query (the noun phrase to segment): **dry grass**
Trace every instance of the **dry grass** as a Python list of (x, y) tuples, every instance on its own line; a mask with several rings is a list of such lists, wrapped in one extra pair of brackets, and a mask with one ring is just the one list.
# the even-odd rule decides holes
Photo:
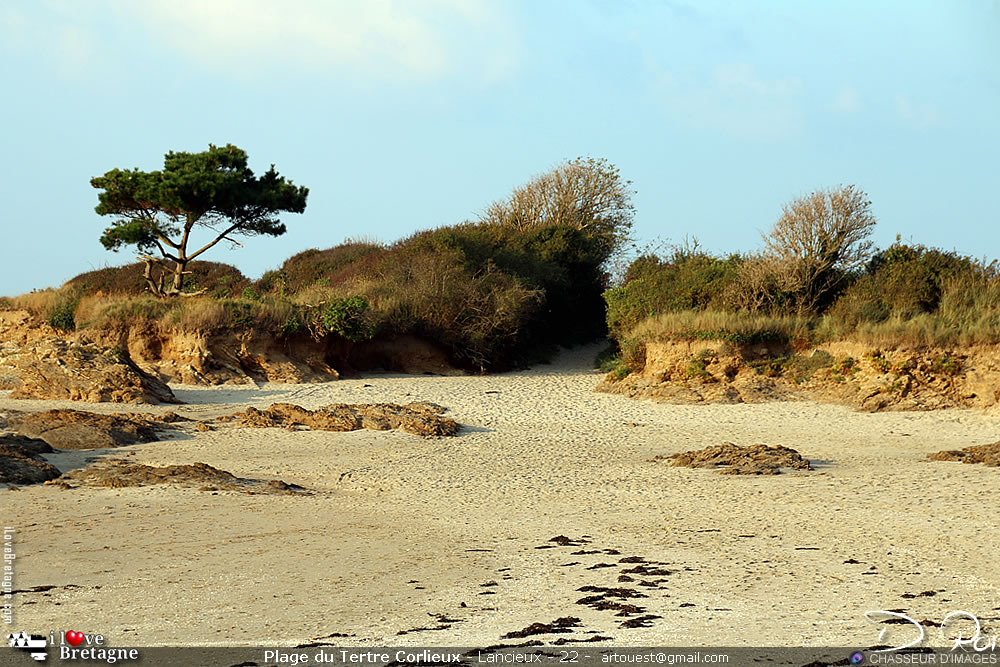
[(893, 316), (881, 322), (863, 322), (851, 324), (832, 316), (767, 316), (740, 311), (732, 312), (706, 311), (682, 311), (662, 314), (645, 320), (632, 329), (627, 339), (634, 341), (665, 340), (717, 339), (738, 343), (748, 343), (774, 341), (802, 345), (836, 341), (854, 341), (878, 347), (916, 349), (938, 347), (988, 345), (1000, 343), (1000, 326), (995, 312), (980, 312), (974, 317), (969, 314), (964, 321), (957, 321), (940, 315), (923, 313), (911, 317)]
[(63, 288), (50, 288), (8, 298), (11, 309), (26, 310), (34, 316), (43, 319), (47, 319), (48, 315), (59, 305), (72, 299), (71, 289)]
[(230, 323), (230, 314), (226, 307), (226, 302), (206, 297), (185, 298), (183, 303), (168, 315), (165, 322), (169, 329), (187, 332), (208, 331), (216, 331), (227, 327)]
[(940, 315), (923, 313), (910, 317), (893, 316), (882, 322), (862, 322), (849, 329), (832, 318), (824, 318), (816, 332), (817, 338), (821, 340), (851, 340), (879, 347), (898, 347), (913, 348), (988, 345), (1000, 343), (1000, 332), (995, 315), (981, 314), (964, 322), (956, 322)]
[(750, 313), (745, 311), (726, 312), (718, 311), (688, 311), (665, 313), (645, 320), (632, 329), (628, 338), (633, 340), (716, 339), (728, 340), (735, 343), (747, 343), (772, 341), (783, 342), (810, 341), (816, 319), (805, 316), (770, 316)]

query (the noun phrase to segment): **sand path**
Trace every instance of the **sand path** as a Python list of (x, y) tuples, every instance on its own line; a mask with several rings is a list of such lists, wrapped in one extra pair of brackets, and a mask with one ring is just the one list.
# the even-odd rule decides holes
[[(246, 495), (161, 487), (63, 490), (38, 486), (0, 494), (3, 524), (16, 527), (16, 589), (54, 584), (55, 590), (17, 595), (14, 625), (37, 633), (60, 628), (102, 633), (116, 645), (203, 644), (292, 645), (317, 639), (342, 644), (461, 646), (496, 644), (505, 633), (570, 615), (582, 620), (572, 634), (536, 637), (577, 641), (599, 635), (619, 645), (869, 645), (880, 630), (863, 618), (867, 610), (902, 609), (917, 619), (939, 620), (951, 610), (968, 610), (995, 628), (1000, 614), (1000, 471), (979, 466), (920, 461), (927, 452), (997, 441), (1000, 419), (967, 411), (867, 414), (807, 402), (696, 406), (663, 405), (592, 392), (601, 375), (589, 368), (597, 349), (583, 348), (530, 371), (482, 377), (374, 376), (320, 385), (266, 385), (259, 387), (176, 387), (180, 414), (201, 418), (288, 401), (312, 408), (334, 402), (436, 402), (465, 427), (458, 438), (431, 440), (400, 432), (294, 432), (278, 429), (227, 428), (126, 448), (136, 461), (160, 465), (202, 461), (245, 477), (278, 478), (319, 491), (311, 497)], [(654, 456), (725, 442), (785, 444), (813, 461), (816, 471), (768, 477), (727, 476), (648, 462)], [(646, 597), (619, 600), (645, 609), (631, 618), (579, 604), (585, 586), (629, 588)], [(659, 575), (629, 574), (635, 581), (619, 583), (629, 556), (658, 562)], [(9, 400), (0, 395), (0, 409), (43, 409), (57, 403)], [(65, 406), (112, 413), (122, 407), (75, 403)], [(643, 627), (622, 627), (623, 621), (653, 615)], [(583, 541), (565, 546), (549, 541), (558, 535)], [(76, 452), (59, 464), (77, 464)]]

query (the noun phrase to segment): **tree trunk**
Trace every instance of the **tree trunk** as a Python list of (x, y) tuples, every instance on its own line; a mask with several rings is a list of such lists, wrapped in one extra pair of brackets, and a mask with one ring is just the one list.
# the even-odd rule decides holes
[(180, 294), (182, 290), (184, 276), (186, 271), (187, 260), (176, 261), (173, 279), (173, 284), (169, 293), (172, 295)]

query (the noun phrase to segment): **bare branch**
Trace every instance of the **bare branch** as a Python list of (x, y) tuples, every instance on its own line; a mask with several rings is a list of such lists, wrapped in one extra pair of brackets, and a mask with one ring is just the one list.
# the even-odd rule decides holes
[(187, 256), (187, 260), (192, 260), (212, 247), (227, 236), (228, 234), (240, 226), (237, 224), (233, 224), (215, 239), (204, 246), (195, 252)]

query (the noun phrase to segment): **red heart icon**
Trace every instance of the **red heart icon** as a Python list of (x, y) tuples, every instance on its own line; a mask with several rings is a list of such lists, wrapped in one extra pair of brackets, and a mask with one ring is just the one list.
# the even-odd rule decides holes
[(65, 634), (66, 641), (74, 647), (78, 645), (83, 641), (85, 637), (83, 633), (74, 631), (67, 631)]

